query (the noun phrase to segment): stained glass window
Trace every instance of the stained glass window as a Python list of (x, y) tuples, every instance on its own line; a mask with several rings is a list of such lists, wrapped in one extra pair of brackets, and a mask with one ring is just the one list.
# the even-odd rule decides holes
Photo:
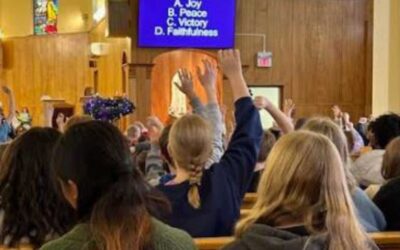
[(57, 25), (59, 9), (59, 0), (34, 0), (34, 34), (37, 35), (49, 34), (53, 34), (57, 33)]

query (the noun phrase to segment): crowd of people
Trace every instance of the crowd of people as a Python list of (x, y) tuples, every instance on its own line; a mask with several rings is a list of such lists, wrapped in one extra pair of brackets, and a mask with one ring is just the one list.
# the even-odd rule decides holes
[[(376, 118), (361, 118), (357, 124), (353, 124), (348, 114), (335, 105), (332, 109), (333, 117), (293, 118), (295, 104), (290, 100), (286, 101), (283, 112), (264, 96), (252, 97), (244, 79), (239, 51), (235, 50), (218, 51), (218, 66), (204, 59), (196, 73), (182, 68), (178, 73), (181, 83), (176, 86), (190, 101), (192, 112), (168, 124), (163, 124), (156, 116), (149, 117), (145, 123), (137, 122), (131, 125), (124, 134), (113, 124), (95, 120), (87, 116), (76, 116), (64, 123), (64, 116), (57, 119), (58, 128), (33, 128), (10, 137), (12, 115), (7, 117), (1, 111), (0, 141), (9, 143), (4, 147), (0, 163), (0, 242), (11, 248), (27, 243), (36, 249), (50, 250), (77, 249), (133, 250), (196, 249), (193, 238), (234, 236), (236, 240), (222, 249), (231, 250), (286, 249), (379, 249), (366, 233), (384, 231), (400, 231), (400, 158), (400, 116), (394, 113), (384, 114)], [(218, 102), (216, 85), (218, 68), (222, 70), (229, 81), (235, 109), (233, 132), (228, 133), (224, 115)], [(256, 203), (244, 217), (240, 217), (243, 198), (248, 192), (257, 192)], [(262, 129), (259, 112), (263, 108), (274, 118), (275, 126), (267, 130)], [(192, 83), (197, 77), (207, 96), (207, 103), (202, 103)], [(11, 113), (16, 112), (11, 89), (2, 88), (10, 97)]]

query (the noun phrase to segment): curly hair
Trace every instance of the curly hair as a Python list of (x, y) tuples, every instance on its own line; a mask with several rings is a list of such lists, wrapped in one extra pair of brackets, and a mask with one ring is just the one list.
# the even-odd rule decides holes
[(373, 133), (377, 144), (376, 146), (382, 149), (385, 149), (387, 145), (391, 142), (391, 140), (399, 136), (400, 136), (400, 116), (396, 114), (392, 113), (388, 114), (386, 114), (379, 117), (372, 123), (371, 128), (371, 129)]
[(8, 146), (1, 160), (0, 185), (0, 211), (4, 213), (2, 228), (0, 228), (0, 237), (1, 243), (11, 247), (16, 247), (20, 242), (22, 238), (29, 238), (29, 243), (36, 248), (41, 246), (46, 241), (49, 236), (55, 236), (64, 234), (74, 222), (74, 211), (67, 203), (63, 197), (56, 178), (55, 171), (51, 165), (51, 160), (54, 147), (61, 134), (54, 129), (48, 128), (33, 128), (20, 136)]

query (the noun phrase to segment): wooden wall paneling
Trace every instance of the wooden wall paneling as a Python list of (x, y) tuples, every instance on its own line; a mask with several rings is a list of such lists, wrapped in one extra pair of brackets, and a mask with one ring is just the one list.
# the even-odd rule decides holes
[[(64, 98), (67, 102), (76, 106), (80, 105), (79, 100), (83, 92), (83, 88), (87, 83), (89, 79), (88, 56), (87, 46), (89, 41), (87, 34), (74, 34), (70, 35), (62, 35), (46, 36), (40, 37), (36, 36), (21, 38), (14, 38), (8, 39), (4, 42), (6, 58), (5, 65), (5, 73), (3, 77), (7, 84), (12, 87), (15, 93), (18, 108), (28, 107), (33, 117), (33, 123), (36, 125), (41, 125), (43, 121), (43, 110), (40, 98), (45, 95), (55, 98)], [(7, 105), (5, 97), (2, 93), (0, 98), (7, 110)]]
[(363, 42), (365, 38), (363, 8), (367, 1), (340, 1), (304, 0), (295, 2), (294, 29), (293, 49), (294, 53), (293, 78), (293, 94), (301, 116), (309, 116), (315, 112), (315, 108), (311, 108), (310, 104), (319, 105), (318, 113), (326, 115), (330, 114), (329, 106), (336, 104), (343, 106), (356, 118), (364, 113), (366, 84), (367, 86), (365, 63), (365, 46)]

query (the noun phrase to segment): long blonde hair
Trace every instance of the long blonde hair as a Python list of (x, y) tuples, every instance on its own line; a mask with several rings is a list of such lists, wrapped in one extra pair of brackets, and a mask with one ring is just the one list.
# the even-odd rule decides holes
[(304, 131), (299, 131), (283, 136), (276, 144), (267, 160), (267, 167), (262, 176), (257, 192), (258, 198), (249, 215), (240, 221), (236, 228), (236, 234), (240, 237), (252, 224), (262, 221), (272, 226), (280, 226), (282, 221), (288, 219), (303, 223), (312, 235), (327, 234), (330, 250), (337, 249), (368, 249), (367, 236), (358, 222), (345, 178), (340, 156), (336, 148), (328, 138), (320, 134)]
[(350, 192), (354, 191), (357, 185), (357, 183), (353, 175), (350, 171), (351, 162), (347, 140), (346, 136), (341, 128), (334, 122), (331, 119), (322, 117), (316, 117), (308, 120), (301, 129), (325, 135), (335, 146), (339, 153), (342, 160), (345, 174), (346, 178), (349, 188)]
[(197, 209), (201, 207), (201, 202), (198, 188), (201, 184), (204, 167), (212, 152), (212, 133), (209, 124), (199, 116), (195, 115), (186, 115), (175, 122), (172, 127), (169, 136), (168, 150), (173, 160), (176, 167), (188, 172), (190, 177), (189, 176), (190, 189), (188, 193), (188, 200), (192, 207)]

